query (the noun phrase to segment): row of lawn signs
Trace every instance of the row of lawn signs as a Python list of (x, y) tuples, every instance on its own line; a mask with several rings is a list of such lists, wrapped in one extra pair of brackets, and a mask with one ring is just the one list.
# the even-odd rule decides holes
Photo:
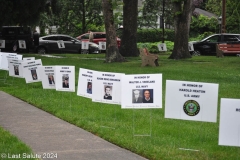
[[(126, 109), (151, 109), (162, 108), (162, 74), (138, 74), (126, 75), (122, 73), (103, 72), (80, 68), (79, 71), (77, 95), (89, 98), (91, 98), (93, 102), (116, 104), (121, 105), (121, 108)], [(211, 83), (193, 82), (184, 81), (166, 80), (165, 107), (165, 118), (181, 119), (186, 120), (210, 122), (217, 122), (218, 91), (219, 85)], [(18, 55), (13, 53), (0, 53), (0, 69), (9, 71), (9, 75), (14, 77), (25, 78), (26, 83), (38, 82), (42, 82), (43, 89), (55, 89), (58, 91), (62, 91), (75, 92), (75, 66), (42, 66), (41, 60), (37, 60), (33, 57), (23, 58), (22, 60), (22, 55)], [(219, 140), (219, 145), (240, 146), (240, 99), (231, 99), (221, 98)]]
[[(25, 40), (18, 40), (18, 45), (20, 49), (26, 49), (26, 44)], [(82, 41), (82, 49), (84, 50), (88, 50), (89, 48), (89, 43), (86, 41)], [(102, 50), (106, 50), (106, 42), (99, 42), (99, 49)], [(65, 48), (65, 46), (63, 40), (58, 40), (60, 41), (57, 41), (58, 48)], [(5, 40), (0, 40), (0, 49), (3, 48), (5, 48)]]
[[(167, 47), (165, 43), (161, 43), (157, 45), (159, 51), (167, 51)], [(194, 51), (194, 47), (192, 42), (189, 42), (188, 45), (189, 51)]]

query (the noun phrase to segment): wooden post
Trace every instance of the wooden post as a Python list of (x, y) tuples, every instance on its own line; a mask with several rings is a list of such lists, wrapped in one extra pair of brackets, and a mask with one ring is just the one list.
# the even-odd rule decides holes
[(222, 0), (222, 26), (221, 24), (222, 28), (222, 32), (220, 33), (226, 33), (226, 0)]

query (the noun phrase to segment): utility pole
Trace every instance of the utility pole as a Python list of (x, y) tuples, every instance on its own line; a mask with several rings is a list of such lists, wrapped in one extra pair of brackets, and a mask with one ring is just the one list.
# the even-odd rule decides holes
[(165, 33), (164, 28), (164, 18), (165, 14), (164, 16), (165, 4), (165, 0), (162, 0), (162, 43), (164, 43), (164, 31)]
[(226, 33), (226, 0), (222, 0), (222, 25), (221, 23), (222, 29), (221, 30), (222, 32), (220, 33)]

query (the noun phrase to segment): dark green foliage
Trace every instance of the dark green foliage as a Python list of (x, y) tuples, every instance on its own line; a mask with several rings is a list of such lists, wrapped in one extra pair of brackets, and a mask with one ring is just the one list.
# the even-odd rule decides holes
[[(137, 42), (155, 42), (162, 41), (162, 29), (142, 29), (137, 31)], [(165, 30), (165, 35), (164, 40), (173, 41), (174, 41), (174, 30), (166, 29)]]
[(43, 12), (46, 4), (46, 0), (0, 0), (1, 7), (0, 12), (0, 25), (12, 25), (27, 26), (34, 25), (38, 22), (40, 15), (41, 12)]

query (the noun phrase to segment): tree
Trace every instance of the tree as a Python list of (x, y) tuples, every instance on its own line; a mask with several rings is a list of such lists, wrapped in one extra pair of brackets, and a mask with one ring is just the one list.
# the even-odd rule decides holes
[(113, 7), (112, 0), (102, 0), (102, 4), (104, 20), (106, 32), (106, 45), (107, 43), (106, 51), (105, 62), (109, 63), (114, 62), (122, 62), (126, 61), (124, 57), (122, 57), (122, 56), (119, 52), (116, 39), (116, 32), (114, 24)]
[(0, 0), (1, 7), (0, 14), (0, 25), (10, 25), (29, 26), (34, 25), (38, 22), (40, 15), (40, 13), (44, 11), (44, 9), (47, 0), (36, 0), (32, 1), (26, 0)]
[(192, 14), (194, 10), (194, 6), (201, 4), (202, 0), (172, 0), (173, 4), (174, 24), (175, 33), (174, 46), (172, 53), (169, 58), (172, 59), (178, 59), (191, 58), (191, 57), (188, 46), (189, 35), (190, 25)]
[(126, 56), (137, 56), (139, 55), (137, 47), (137, 25), (138, 7), (137, 9), (138, 0), (123, 0), (124, 4), (123, 9), (123, 29), (121, 42), (120, 51), (121, 55)]

